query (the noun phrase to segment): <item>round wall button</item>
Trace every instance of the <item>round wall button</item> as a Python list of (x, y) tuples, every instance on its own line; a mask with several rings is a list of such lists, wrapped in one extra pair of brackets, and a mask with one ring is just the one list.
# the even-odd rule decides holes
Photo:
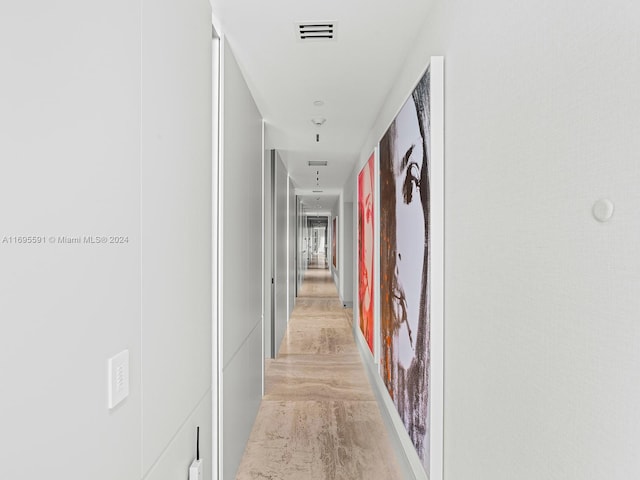
[(594, 218), (600, 222), (605, 222), (609, 221), (612, 217), (614, 212), (614, 205), (612, 201), (608, 199), (601, 199), (596, 201), (593, 207), (592, 211)]

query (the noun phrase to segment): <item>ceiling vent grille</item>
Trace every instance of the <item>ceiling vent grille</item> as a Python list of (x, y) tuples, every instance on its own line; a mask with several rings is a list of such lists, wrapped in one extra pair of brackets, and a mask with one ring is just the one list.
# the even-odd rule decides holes
[(335, 22), (317, 22), (313, 23), (301, 23), (297, 24), (297, 33), (298, 39), (305, 42), (310, 40), (321, 41), (332, 41), (336, 39), (336, 35)]
[(328, 162), (326, 161), (308, 161), (308, 166), (327, 166)]

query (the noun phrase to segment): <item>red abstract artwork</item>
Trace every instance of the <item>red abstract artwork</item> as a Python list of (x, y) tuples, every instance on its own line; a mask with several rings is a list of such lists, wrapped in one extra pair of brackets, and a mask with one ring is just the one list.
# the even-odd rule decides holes
[(360, 328), (372, 353), (374, 350), (374, 297), (375, 293), (374, 284), (374, 264), (375, 208), (374, 170), (375, 160), (373, 153), (358, 175), (358, 251), (359, 267), (358, 271), (359, 279), (358, 287), (359, 309), (359, 320)]

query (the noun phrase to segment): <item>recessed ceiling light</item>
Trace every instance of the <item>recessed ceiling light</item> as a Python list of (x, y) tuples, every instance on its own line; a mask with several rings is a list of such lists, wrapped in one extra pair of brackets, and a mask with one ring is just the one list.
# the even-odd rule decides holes
[(313, 102), (314, 105), (318, 107), (325, 105), (323, 104), (325, 103), (321, 100), (317, 100)]
[(322, 117), (315, 117), (311, 119), (311, 121), (312, 123), (317, 126), (321, 126), (326, 122), (326, 118)]

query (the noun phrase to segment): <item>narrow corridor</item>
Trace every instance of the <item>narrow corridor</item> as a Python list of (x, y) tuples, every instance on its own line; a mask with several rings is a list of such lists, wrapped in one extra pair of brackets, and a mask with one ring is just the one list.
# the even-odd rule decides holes
[(342, 307), (329, 270), (322, 268), (310, 268), (307, 273), (277, 359), (269, 361), (266, 369), (265, 394), (236, 478), (240, 480), (268, 479), (273, 480), (393, 480), (402, 478), (390, 442), (352, 334), (351, 311)]

